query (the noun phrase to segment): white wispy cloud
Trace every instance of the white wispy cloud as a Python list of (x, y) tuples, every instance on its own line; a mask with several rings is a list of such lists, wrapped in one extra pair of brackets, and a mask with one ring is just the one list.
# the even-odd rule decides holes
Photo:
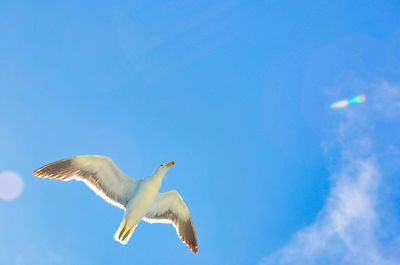
[(375, 89), (372, 96), (373, 102), (373, 108), (375, 112), (381, 116), (381, 118), (390, 119), (400, 119), (400, 102), (398, 101), (400, 98), (400, 86), (396, 84), (392, 84), (386, 81), (382, 81), (375, 85), (380, 89)]
[[(379, 142), (380, 146), (376, 149), (375, 137), (379, 137), (379, 130), (374, 126), (377, 119), (386, 119), (386, 131), (397, 124), (400, 119), (400, 87), (386, 82), (380, 82), (370, 86), (370, 107), (366, 109), (360, 109), (346, 110), (335, 128), (336, 132), (336, 137), (333, 142), (340, 147), (341, 156), (337, 168), (332, 175), (332, 187), (325, 204), (313, 223), (297, 232), (290, 242), (261, 261), (261, 265), (278, 264), (337, 264), (360, 265), (370, 264), (385, 265), (395, 265), (400, 264), (400, 256), (398, 250), (400, 246), (400, 224), (390, 205), (393, 201), (389, 187), (393, 179), (387, 177), (386, 166), (381, 168), (382, 159), (381, 150), (390, 151), (391, 154), (400, 152), (393, 139)], [(395, 158), (388, 163), (397, 162)]]

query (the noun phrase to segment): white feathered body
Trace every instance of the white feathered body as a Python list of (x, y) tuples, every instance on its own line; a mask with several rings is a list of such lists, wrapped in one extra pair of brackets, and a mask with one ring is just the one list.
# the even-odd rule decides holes
[(161, 185), (161, 180), (153, 176), (147, 178), (140, 181), (136, 189), (133, 194), (126, 207), (126, 211), (125, 218), (128, 225), (134, 225), (138, 223), (146, 214), (148, 210), (155, 200), (159, 192)]

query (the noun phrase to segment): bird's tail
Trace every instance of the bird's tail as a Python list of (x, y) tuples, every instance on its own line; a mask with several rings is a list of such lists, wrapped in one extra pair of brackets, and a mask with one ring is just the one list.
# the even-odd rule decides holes
[(118, 242), (124, 245), (128, 243), (129, 240), (135, 230), (137, 226), (137, 224), (128, 224), (128, 223), (125, 217), (124, 217), (119, 226), (114, 236), (114, 239)]

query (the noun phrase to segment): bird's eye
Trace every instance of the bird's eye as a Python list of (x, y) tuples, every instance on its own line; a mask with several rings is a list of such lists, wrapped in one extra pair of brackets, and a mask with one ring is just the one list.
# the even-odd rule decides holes
[(160, 166), (163, 166), (163, 164), (160, 164)]

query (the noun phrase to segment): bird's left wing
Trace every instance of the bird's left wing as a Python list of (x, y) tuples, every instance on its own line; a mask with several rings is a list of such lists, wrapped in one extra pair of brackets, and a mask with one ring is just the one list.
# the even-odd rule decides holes
[(65, 181), (75, 180), (82, 181), (98, 195), (111, 204), (120, 208), (125, 209), (131, 195), (137, 185), (137, 181), (131, 178), (128, 178), (116, 165), (111, 158), (105, 156), (91, 155), (81, 155), (57, 161), (44, 166), (34, 171), (34, 175), (41, 178), (47, 178)]
[(157, 197), (143, 219), (147, 222), (152, 223), (168, 223), (173, 224), (180, 239), (190, 248), (193, 253), (197, 253), (198, 249), (196, 232), (193, 225), (189, 210), (182, 198), (177, 191), (173, 190), (163, 193), (159, 193)]

